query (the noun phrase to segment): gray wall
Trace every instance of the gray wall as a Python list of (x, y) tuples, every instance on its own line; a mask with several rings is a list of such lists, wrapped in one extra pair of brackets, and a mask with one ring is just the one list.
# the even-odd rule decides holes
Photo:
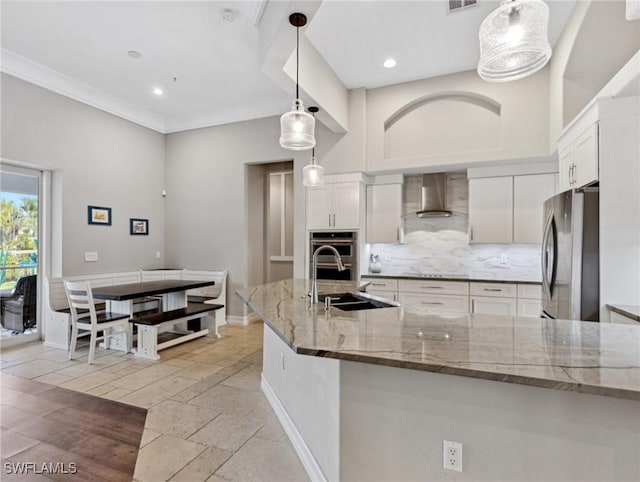
[[(250, 205), (247, 200), (253, 182), (263, 183), (263, 176), (248, 176), (245, 165), (294, 159), (296, 193), (295, 198), (296, 207), (295, 222), (295, 252), (304, 253), (304, 221), (300, 221), (300, 216), (304, 216), (304, 195), (300, 178), (301, 167), (310, 161), (310, 152), (295, 153), (280, 148), (278, 141), (280, 134), (279, 118), (271, 117), (249, 121), (171, 134), (166, 136), (166, 171), (167, 181), (166, 216), (167, 228), (165, 237), (168, 265), (187, 268), (229, 269), (228, 307), (230, 316), (242, 316), (245, 307), (234, 294), (236, 290), (245, 287), (255, 278), (252, 271), (263, 273), (262, 256), (252, 256), (252, 252), (263, 249), (263, 239), (256, 238), (264, 233), (262, 226), (254, 235), (256, 207), (263, 216), (263, 206)], [(262, 200), (262, 190), (259, 195)]]
[[(58, 197), (53, 204), (61, 207), (59, 212), (54, 212), (54, 232), (62, 233), (61, 250), (53, 254), (54, 258), (62, 253), (62, 261), (53, 258), (52, 265), (61, 267), (62, 272), (53, 272), (53, 276), (111, 272), (164, 266), (164, 260), (155, 258), (157, 250), (164, 254), (164, 207), (161, 192), (164, 186), (164, 135), (8, 75), (2, 75), (1, 93), (2, 141), (0, 156), (4, 162), (14, 162), (54, 171), (54, 191)], [(94, 226), (87, 223), (87, 205), (112, 207), (112, 226)], [(150, 236), (129, 236), (129, 217), (149, 219)], [(84, 263), (84, 254), (88, 251), (98, 251), (99, 262)]]

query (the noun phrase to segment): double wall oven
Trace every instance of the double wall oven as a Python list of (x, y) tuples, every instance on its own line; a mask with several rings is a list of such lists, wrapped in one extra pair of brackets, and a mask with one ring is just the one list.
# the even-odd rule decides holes
[(346, 269), (343, 271), (338, 271), (334, 253), (329, 250), (322, 251), (318, 254), (317, 263), (317, 279), (348, 280), (358, 280), (358, 233), (354, 231), (337, 232), (315, 231), (309, 232), (309, 277), (313, 277), (312, 268), (313, 270), (312, 262), (313, 254), (320, 246), (327, 245), (334, 247), (340, 255)]

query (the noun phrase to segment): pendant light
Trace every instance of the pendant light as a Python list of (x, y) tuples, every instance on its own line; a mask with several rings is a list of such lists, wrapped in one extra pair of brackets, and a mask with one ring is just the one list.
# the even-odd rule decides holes
[(500, 6), (485, 18), (479, 30), (480, 50), (480, 59), (477, 69), (479, 76), (486, 81), (495, 82), (504, 82), (516, 80), (531, 75), (544, 67), (551, 57), (551, 48), (548, 41), (548, 33), (549, 9), (546, 3), (540, 0), (503, 0)]
[(280, 120), (281, 124), (281, 131), (280, 144), (283, 148), (294, 151), (312, 149), (315, 145), (314, 129), (315, 127), (315, 118), (304, 110), (303, 103), (299, 96), (298, 76), (299, 64), (299, 28), (307, 24), (307, 19), (305, 15), (301, 13), (292, 13), (289, 18), (290, 24), (296, 27), (296, 97), (293, 103), (292, 110), (282, 115)]
[[(324, 169), (321, 165), (317, 164), (315, 156), (315, 145), (312, 149), (312, 154), (311, 163), (307, 165), (303, 168), (303, 186), (315, 186), (324, 184)], [(319, 111), (318, 107), (310, 106), (308, 110), (312, 113), (315, 121), (315, 113)]]

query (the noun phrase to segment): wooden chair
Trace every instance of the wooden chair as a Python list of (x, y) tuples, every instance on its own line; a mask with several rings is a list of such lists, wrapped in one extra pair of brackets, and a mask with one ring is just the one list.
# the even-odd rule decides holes
[[(106, 312), (97, 314), (89, 281), (65, 281), (64, 282), (72, 319), (72, 329), (69, 360), (71, 360), (75, 352), (79, 329), (88, 330), (90, 334), (89, 364), (93, 364), (96, 341), (104, 339), (106, 348), (109, 348), (109, 338), (115, 336), (123, 336), (125, 351), (128, 351), (131, 345), (131, 333), (129, 321), (130, 315), (126, 314)], [(103, 336), (97, 337), (98, 331), (103, 331)], [(121, 331), (111, 331), (120, 326)]]

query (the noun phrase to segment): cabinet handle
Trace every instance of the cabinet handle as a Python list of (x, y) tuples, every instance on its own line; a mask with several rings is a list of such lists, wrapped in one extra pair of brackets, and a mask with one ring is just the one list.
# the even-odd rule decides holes
[(396, 229), (396, 236), (398, 242), (400, 239), (400, 229), (398, 226)]
[(382, 287), (386, 286), (385, 284), (381, 283), (371, 283), (371, 286), (384, 286)]
[(445, 303), (439, 302), (421, 302), (421, 304), (428, 305), (442, 305)]
[(572, 165), (569, 165), (568, 168), (568, 177), (569, 183), (571, 186), (572, 182), (572, 169), (573, 169)]
[(484, 288), (484, 291), (493, 292), (501, 292), (502, 290), (503, 289), (491, 288)]
[(471, 313), (475, 313), (475, 301), (473, 298), (471, 301)]
[(440, 286), (421, 286), (421, 288), (426, 289), (444, 289), (444, 287)]
[(473, 241), (474, 236), (474, 232), (473, 227), (472, 225), (470, 228), (470, 240)]

